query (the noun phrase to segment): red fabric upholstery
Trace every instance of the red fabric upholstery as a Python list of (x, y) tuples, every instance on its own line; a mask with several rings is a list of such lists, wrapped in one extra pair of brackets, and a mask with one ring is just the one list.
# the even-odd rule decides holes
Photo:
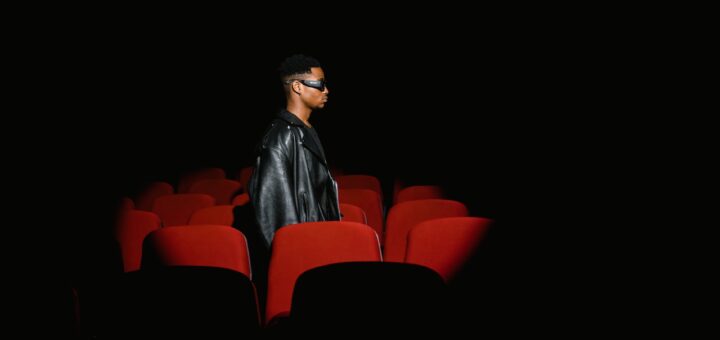
[(207, 179), (203, 180), (200, 180), (194, 183), (189, 190), (189, 193), (198, 193), (207, 194), (214, 197), (216, 205), (226, 205), (231, 204), (231, 200), (240, 189), (241, 187), (240, 182), (226, 179)]
[(232, 226), (234, 218), (233, 211), (234, 206), (230, 205), (219, 205), (211, 207), (203, 208), (195, 211), (191, 216), (188, 225), (199, 225), (203, 224)]
[(383, 197), (383, 193), (380, 181), (376, 177), (368, 175), (344, 175), (336, 177), (339, 189), (368, 189), (377, 192), (380, 197), (382, 202)]
[(177, 193), (187, 193), (195, 182), (205, 179), (225, 179), (226, 175), (224, 170), (220, 168), (205, 168), (189, 172), (183, 174), (180, 178), (178, 184), (178, 188)]
[(345, 203), (340, 203), (340, 209), (343, 221), (356, 222), (364, 224), (367, 224), (367, 220), (365, 212), (359, 207), (354, 205)]
[(427, 185), (420, 186), (413, 186), (407, 187), (403, 189), (398, 192), (394, 204), (415, 200), (430, 199), (443, 199), (447, 198), (443, 191), (441, 187), (437, 186)]
[(234, 197), (231, 203), (233, 206), (244, 205), (248, 203), (249, 201), (249, 196), (247, 193), (243, 193)]
[(371, 226), (376, 232), (382, 242), (383, 236), (383, 208), (380, 196), (375, 191), (367, 189), (339, 189), (339, 199), (340, 203), (345, 203), (354, 205), (360, 207), (365, 212), (367, 220), (367, 225)]
[[(191, 226), (168, 227), (152, 232), (148, 237), (145, 245), (146, 249), (152, 249), (152, 258), (143, 259), (143, 268), (147, 265), (180, 266), (198, 266), (217, 267), (235, 270), (250, 277), (250, 265), (247, 244), (244, 235), (238, 230), (228, 226), (210, 225), (195, 225)], [(155, 262), (146, 265), (145, 261)]]
[(115, 225), (114, 235), (120, 247), (123, 263), (124, 272), (139, 270), (141, 262), (143, 241), (148, 234), (153, 231), (161, 228), (161, 220), (155, 213), (136, 210), (128, 210), (119, 214), (117, 223)]
[(135, 205), (136, 209), (141, 210), (148, 211), (152, 211), (153, 205), (156, 198), (159, 197), (174, 194), (174, 188), (169, 183), (163, 182), (153, 182), (148, 185), (135, 199)]
[(238, 182), (240, 182), (242, 190), (243, 189), (246, 193), (247, 191), (247, 184), (254, 170), (254, 166), (249, 166), (247, 167), (243, 167), (238, 173), (236, 177)]
[(373, 229), (366, 225), (353, 222), (332, 221), (304, 223), (286, 226), (277, 231), (273, 240), (268, 279), (268, 289), (266, 313), (266, 322), (271, 322), (273, 318), (285, 312), (290, 311), (293, 289), (298, 276), (309, 269), (334, 263), (361, 261), (382, 261), (381, 253), (377, 236)]
[(421, 222), (432, 219), (448, 217), (468, 216), (468, 211), (466, 207), (463, 203), (455, 201), (431, 199), (433, 200), (424, 200), (410, 201), (398, 204), (392, 207), (389, 211), (387, 221), (384, 248), (384, 257), (386, 261), (393, 262), (403, 262), (405, 258), (407, 236), (412, 227)]
[(156, 213), (161, 218), (164, 226), (187, 225), (192, 214), (197, 210), (215, 205), (215, 198), (206, 194), (177, 194), (159, 197), (155, 200), (152, 211)]
[(447, 281), (451, 280), (473, 254), (484, 237), (493, 220), (477, 217), (451, 217), (430, 220), (417, 224), (409, 233), (405, 262), (426, 266), (436, 271)]

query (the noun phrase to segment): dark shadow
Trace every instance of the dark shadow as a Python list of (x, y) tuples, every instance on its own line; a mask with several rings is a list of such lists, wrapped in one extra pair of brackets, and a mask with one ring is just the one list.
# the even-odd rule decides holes
[(411, 264), (379, 262), (355, 262), (328, 265), (308, 270), (299, 277), (295, 285), (290, 316), (290, 326), (294, 329), (316, 334), (335, 329), (351, 329), (355, 332), (374, 334), (395, 330), (416, 334), (422, 334), (426, 332), (443, 330), (446, 326), (447, 304), (446, 285), (438, 274), (428, 268)]
[[(400, 178), (411, 184), (436, 184), (448, 189), (449, 197), (467, 204), (471, 214), (497, 220), (488, 244), (449, 287), (458, 311), (455, 328), (486, 336), (488, 328), (505, 331), (536, 324), (567, 326), (549, 313), (563, 300), (584, 301), (606, 289), (565, 288), (576, 284), (578, 268), (588, 268), (582, 253), (598, 234), (625, 241), (619, 207), (634, 207), (644, 200), (639, 197), (620, 202), (631, 165), (654, 148), (652, 139), (640, 138), (643, 148), (629, 148), (629, 137), (652, 128), (641, 109), (654, 101), (644, 100), (628, 105), (644, 86), (642, 66), (647, 64), (649, 79), (664, 75), (653, 66), (654, 55), (645, 55), (636, 35), (619, 25), (615, 32), (581, 14), (560, 20), (531, 10), (521, 16), (514, 10), (496, 19), (458, 16), (445, 31), (418, 18), (417, 26), (399, 25), (389, 16), (389, 24), (413, 29), (377, 34), (375, 40), (357, 36), (310, 45), (305, 39), (269, 39), (263, 35), (253, 42), (246, 36), (235, 44), (237, 30), (195, 25), (192, 32), (175, 32), (176, 25), (137, 25), (132, 31), (106, 18), (72, 28), (62, 25), (43, 31), (36, 45), (48, 50), (33, 54), (33, 71), (49, 81), (32, 81), (48, 89), (36, 95), (42, 112), (62, 112), (41, 118), (28, 114), (38, 150), (20, 152), (23, 161), (6, 163), (30, 174), (41, 188), (27, 191), (32, 212), (35, 236), (42, 235), (49, 245), (26, 250), (21, 256), (46, 268), (49, 262), (78, 289), (84, 325), (105, 319), (115, 290), (105, 287), (119, 275), (115, 247), (107, 242), (121, 196), (133, 197), (148, 183), (159, 179), (174, 184), (185, 170), (211, 166), (235, 169), (254, 163), (254, 147), (284, 101), (275, 69), (286, 56), (298, 52), (316, 56), (324, 66), (331, 93), (327, 107), (311, 116), (330, 162), (351, 173), (372, 174), (382, 181), (386, 204), (391, 203), (393, 179)], [(268, 252), (237, 211), (236, 225), (248, 238), (255, 282), (263, 305)], [(375, 289), (385, 283), (363, 279), (357, 285)], [(604, 245), (594, 256), (604, 258), (615, 251)], [(624, 284), (628, 277), (614, 273), (607, 278)], [(657, 171), (638, 172), (638, 181)], [(585, 241), (575, 235), (584, 231), (592, 237)], [(580, 315), (575, 308), (565, 308), (566, 315)], [(613, 220), (600, 227), (600, 217)], [(65, 301), (48, 299), (47, 306)], [(627, 159), (615, 159), (630, 150)]]
[(259, 334), (259, 318), (254, 288), (250, 280), (244, 274), (221, 268), (173, 266), (139, 271), (125, 274), (120, 293), (122, 297), (115, 320), (117, 324), (109, 336), (114, 337), (131, 339), (156, 337), (165, 338), (197, 336), (204, 339), (253, 338)]
[(270, 251), (266, 245), (265, 240), (255, 220), (255, 216), (251, 202), (243, 205), (234, 207), (233, 212), (234, 217), (233, 222), (233, 227), (241, 231), (247, 240), (250, 256), (252, 276), (252, 280), (257, 290), (261, 316), (265, 316), (265, 308), (267, 293), (267, 281), (270, 257)]

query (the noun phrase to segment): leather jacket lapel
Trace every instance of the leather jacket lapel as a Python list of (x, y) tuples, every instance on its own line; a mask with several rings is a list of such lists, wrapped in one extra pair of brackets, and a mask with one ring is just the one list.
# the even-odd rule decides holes
[(327, 166), (327, 163), (319, 147), (315, 142), (314, 138), (307, 136), (308, 132), (304, 128), (300, 128), (303, 146), (310, 150), (320, 161), (323, 165)]
[(284, 120), (293, 126), (298, 128), (298, 130), (300, 133), (303, 146), (309, 149), (321, 163), (327, 167), (327, 162), (321, 151), (319, 146), (315, 142), (313, 138), (307, 135), (306, 127), (304, 123), (297, 117), (293, 114), (286, 110), (282, 110), (278, 115), (279, 118)]

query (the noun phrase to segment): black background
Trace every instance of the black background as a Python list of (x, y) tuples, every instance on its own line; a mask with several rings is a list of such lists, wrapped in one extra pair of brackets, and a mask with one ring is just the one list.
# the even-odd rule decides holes
[(364, 15), (362, 20), (349, 20), (346, 14), (335, 15), (332, 21), (309, 13), (252, 24), (237, 24), (239, 19), (152, 14), (142, 18), (105, 16), (63, 24), (57, 29), (44, 29), (28, 44), (27, 61), (33, 69), (26, 81), (39, 89), (29, 108), (39, 113), (34, 130), (40, 149), (24, 156), (43, 183), (41, 193), (53, 200), (43, 208), (53, 265), (63, 279), (73, 280), (104, 271), (112, 256), (102, 242), (113, 222), (118, 198), (133, 195), (147, 182), (157, 180), (175, 181), (184, 170), (217, 165), (231, 171), (252, 163), (252, 149), (273, 115), (284, 105), (275, 69), (291, 53), (305, 53), (320, 60), (329, 83), (330, 97), (326, 108), (311, 115), (331, 164), (348, 172), (377, 175), (388, 189), (396, 175), (417, 183), (445, 185), (453, 197), (468, 204), (472, 214), (493, 218), (498, 222), (486, 257), (476, 259), (456, 286), (467, 307), (487, 306), (476, 314), (463, 314), (459, 324), (475, 330), (477, 320), (492, 314), (498, 326), (520, 323), (564, 328), (567, 320), (593, 322), (591, 316), (611, 293), (618, 275), (607, 275), (599, 261), (609, 250), (596, 247), (608, 219), (620, 226), (626, 217), (621, 215), (628, 198), (616, 190), (624, 179), (635, 176), (631, 164), (637, 160), (624, 140), (640, 131), (632, 98), (640, 92), (639, 78), (645, 74), (645, 46), (652, 37), (617, 28), (618, 22), (582, 14), (572, 16), (534, 15), (529, 8), (496, 16), (494, 11), (413, 16), (413, 11)]

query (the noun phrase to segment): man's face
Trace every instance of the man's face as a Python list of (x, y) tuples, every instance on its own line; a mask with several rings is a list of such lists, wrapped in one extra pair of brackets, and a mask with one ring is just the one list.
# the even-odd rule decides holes
[(303, 100), (311, 109), (320, 109), (324, 107), (328, 99), (329, 90), (325, 83), (324, 71), (319, 67), (313, 67), (311, 70), (311, 74), (307, 75), (298, 81), (301, 87), (300, 93)]

